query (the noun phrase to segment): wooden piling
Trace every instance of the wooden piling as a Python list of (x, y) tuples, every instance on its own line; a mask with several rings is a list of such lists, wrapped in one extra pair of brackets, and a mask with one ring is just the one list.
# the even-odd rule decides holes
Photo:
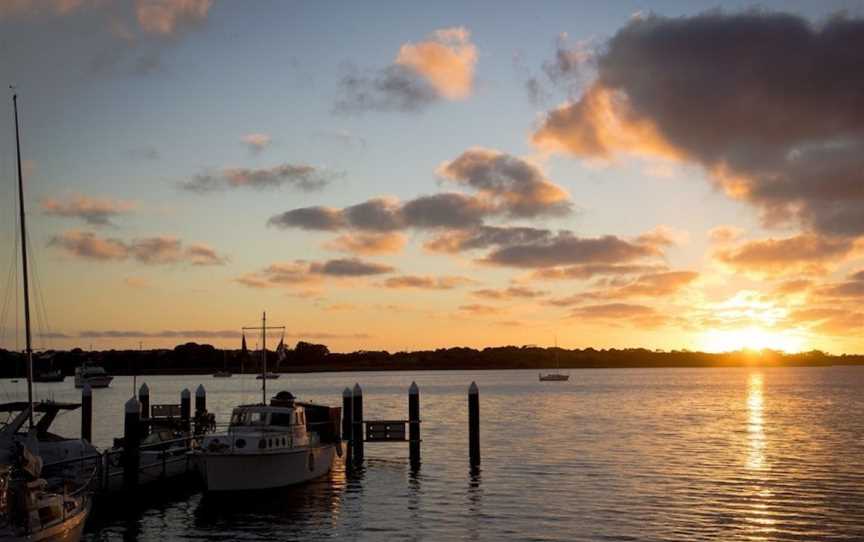
[(354, 462), (359, 465), (362, 464), (364, 456), (364, 435), (363, 412), (363, 399), (362, 390), (359, 383), (355, 383), (353, 390), (352, 419), (352, 444), (354, 455)]
[(352, 439), (352, 393), (350, 388), (346, 387), (343, 391), (342, 397), (343, 399), (342, 418), (342, 440), (350, 443)]
[(141, 409), (142, 433), (142, 437), (149, 434), (149, 427), (150, 411), (150, 399), (149, 388), (146, 383), (142, 383), (138, 392), (138, 399), (140, 403)]
[(93, 402), (92, 389), (89, 383), (85, 383), (82, 389), (82, 403), (81, 426), (81, 438), (88, 442), (92, 442), (92, 424)]
[(140, 457), (140, 443), (141, 439), (140, 422), (140, 404), (134, 396), (125, 403), (124, 434), (123, 459), (123, 481), (124, 489), (128, 492), (134, 491), (138, 484), (139, 477)]
[(187, 432), (190, 428), (191, 408), (191, 394), (188, 388), (184, 388), (181, 392), (180, 411), (180, 418)]
[(469, 456), (471, 469), (474, 470), (478, 468), (481, 462), (480, 445), (480, 418), (479, 389), (476, 382), (472, 382), (469, 388), (468, 395), (469, 421)]
[(198, 384), (200, 385), (196, 388), (195, 397), (195, 417), (198, 418), (202, 416), (206, 411), (206, 391), (203, 384)]
[(408, 392), (409, 414), (409, 451), (410, 465), (412, 470), (418, 470), (420, 466), (420, 397), (419, 388), (415, 382), (412, 382)]

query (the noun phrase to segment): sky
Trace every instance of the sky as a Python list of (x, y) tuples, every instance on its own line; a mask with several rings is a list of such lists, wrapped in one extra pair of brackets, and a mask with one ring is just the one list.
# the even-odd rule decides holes
[[(226, 2), (206, 0), (12, 0), (0, 3), (0, 73), (18, 95), (37, 348), (156, 348), (192, 341), (239, 348), (241, 327), (267, 321), (286, 328), (286, 341), (322, 342), (334, 351), (415, 349), (535, 344), (568, 347), (725, 351), (744, 348), (862, 353), (864, 278), (864, 57), (864, 2), (433, 2)], [(12, 89), (7, 91), (6, 128), (0, 131), (0, 280), (0, 348), (23, 349)]]

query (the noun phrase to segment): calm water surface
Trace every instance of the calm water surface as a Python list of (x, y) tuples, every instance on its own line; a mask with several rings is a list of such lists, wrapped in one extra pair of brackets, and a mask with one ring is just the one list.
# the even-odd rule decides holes
[[(358, 381), (364, 387), (366, 419), (407, 418), (407, 388), (413, 379), (420, 385), (423, 423), (423, 464), (419, 475), (411, 476), (405, 444), (367, 444), (365, 470), (347, 475), (341, 462), (328, 478), (257, 500), (211, 501), (194, 492), (118, 518), (97, 517), (88, 526), (87, 540), (382, 540), (759, 540), (864, 540), (864, 368), (588, 370), (571, 372), (570, 383), (539, 383), (534, 371), (379, 373), (342, 373), (322, 375), (284, 375), (271, 389), (289, 389), (304, 399), (341, 405), (341, 389)], [(208, 392), (208, 409), (226, 421), (234, 404), (258, 400), (258, 382), (248, 376), (227, 378), (146, 376), (152, 403), (179, 402), (180, 389), (204, 384)], [(122, 433), (122, 404), (131, 395), (131, 378), (117, 377), (109, 390), (95, 390), (94, 438), (101, 447)], [(467, 465), (467, 386), (475, 379), (481, 389), (482, 471), (472, 478)], [(69, 378), (64, 384), (38, 384), (39, 396), (74, 401), (80, 396)], [(57, 432), (77, 436), (80, 420), (76, 411), (56, 421)], [(22, 397), (24, 385), (3, 381), (0, 391), (8, 398)]]

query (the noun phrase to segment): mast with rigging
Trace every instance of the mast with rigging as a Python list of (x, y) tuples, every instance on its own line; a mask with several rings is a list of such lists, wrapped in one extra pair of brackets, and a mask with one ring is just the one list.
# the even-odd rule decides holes
[(30, 317), (29, 294), (26, 224), (23, 188), (22, 162), (21, 157), (17, 100), (17, 93), (13, 93), (13, 100), (17, 162), (17, 172), (19, 199), (19, 207), (21, 238), (22, 266), (23, 270), (23, 286), (25, 321), (26, 350), (25, 348), (26, 363), (27, 385), (29, 409), (29, 427), (33, 428), (33, 394), (32, 390), (33, 370), (32, 347)]

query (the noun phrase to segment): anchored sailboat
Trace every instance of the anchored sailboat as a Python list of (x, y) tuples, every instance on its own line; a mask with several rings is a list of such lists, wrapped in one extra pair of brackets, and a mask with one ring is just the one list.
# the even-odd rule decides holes
[(545, 375), (538, 373), (539, 381), (569, 381), (569, 374), (564, 374), (560, 372), (560, 364), (558, 356), (558, 352), (557, 337), (555, 343), (555, 353), (556, 369), (554, 373), (549, 373)]
[[(25, 349), (28, 399), (26, 404), (22, 405), (19, 416), (0, 430), (0, 541), (79, 541), (91, 506), (90, 497), (85, 484), (71, 492), (65, 489), (55, 491), (48, 488), (48, 482), (41, 477), (43, 461), (39, 454), (39, 434), (44, 432), (53, 416), (46, 421), (44, 416), (37, 425), (33, 422), (35, 413), (32, 384), (34, 379), (30, 314), (26, 225), (21, 154), (18, 120), (17, 94), (13, 94), (17, 159), (17, 172), (20, 218), (26, 348)], [(26, 421), (29, 429), (24, 439), (19, 435), (18, 430)], [(38, 405), (44, 409), (57, 405), (47, 401)]]

